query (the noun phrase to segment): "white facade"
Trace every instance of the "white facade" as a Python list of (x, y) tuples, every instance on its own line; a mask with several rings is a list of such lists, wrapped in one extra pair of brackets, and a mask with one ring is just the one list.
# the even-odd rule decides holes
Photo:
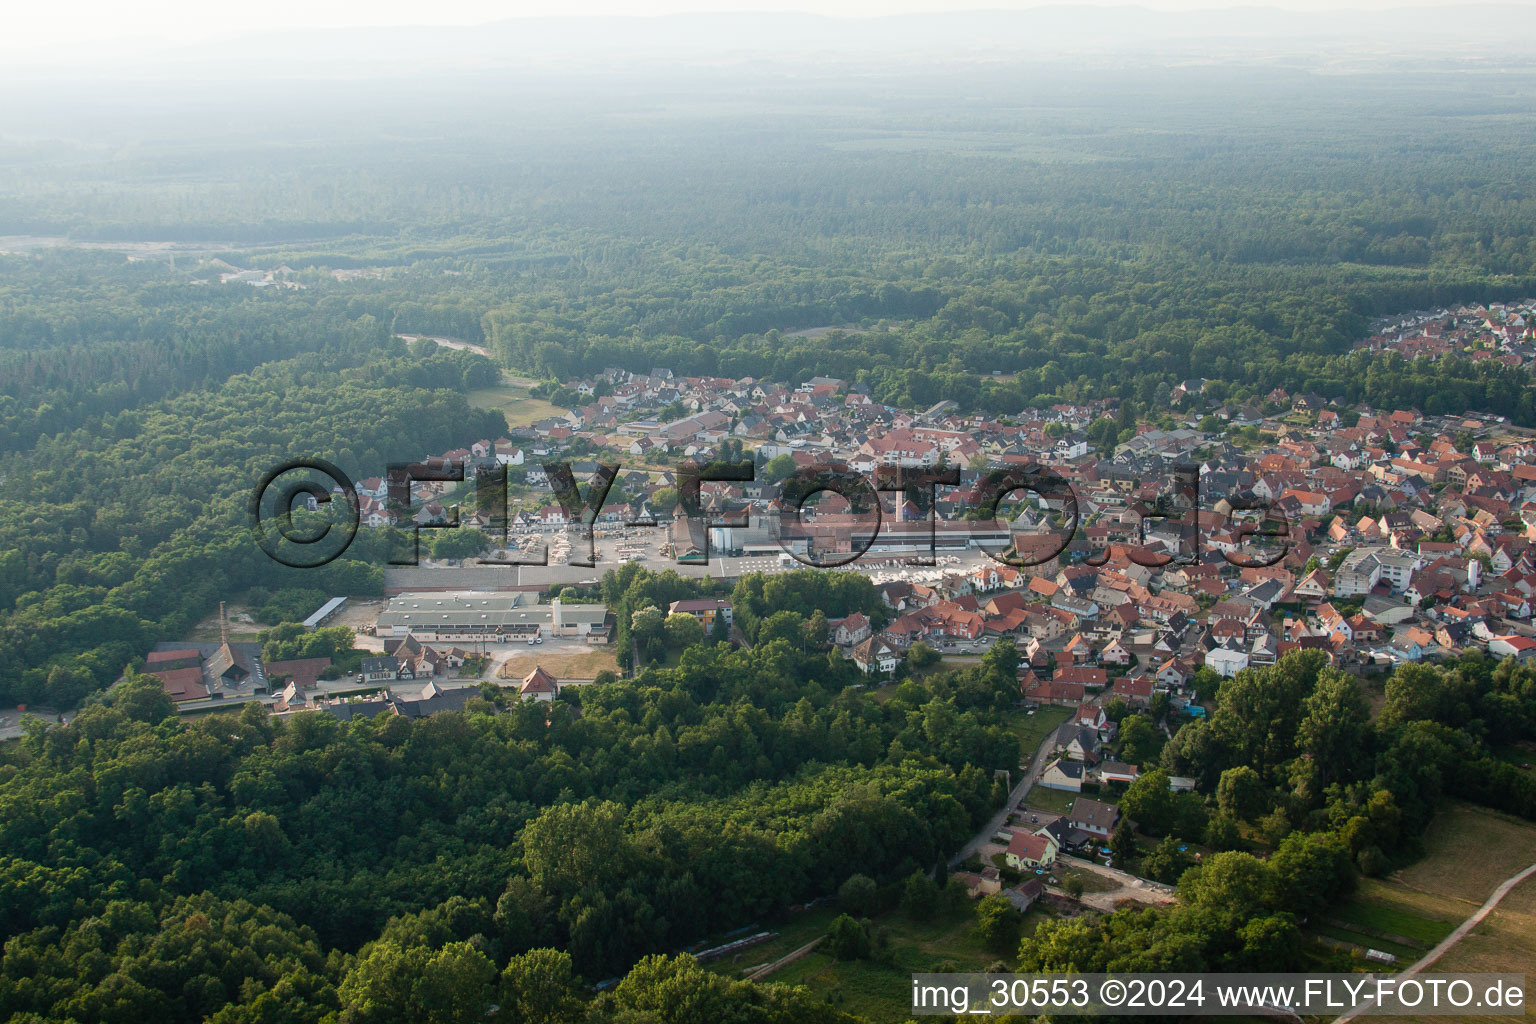
[(1205, 664), (1221, 676), (1230, 678), (1249, 665), (1249, 654), (1244, 651), (1225, 648), (1216, 648), (1206, 653)]
[(521, 640), (542, 633), (558, 636), (586, 636), (603, 624), (607, 611), (602, 605), (565, 606), (557, 599), (549, 605), (524, 604), (518, 593), (422, 592), (402, 594), (391, 600), (377, 620), (376, 632), (379, 637), (414, 635), (426, 641), (438, 640), (503, 642)]

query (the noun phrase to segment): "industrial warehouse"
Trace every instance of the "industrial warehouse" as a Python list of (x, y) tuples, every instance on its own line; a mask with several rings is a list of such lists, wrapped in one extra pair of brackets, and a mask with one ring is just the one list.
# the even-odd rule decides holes
[(609, 642), (615, 626), (611, 615), (603, 605), (563, 605), (558, 598), (547, 604), (534, 604), (534, 595), (524, 592), (419, 592), (402, 594), (392, 599), (377, 619), (376, 632), (379, 637), (402, 637), (409, 634), (423, 640), (485, 642), (522, 642), (541, 635), (556, 637), (581, 637), (594, 644)]

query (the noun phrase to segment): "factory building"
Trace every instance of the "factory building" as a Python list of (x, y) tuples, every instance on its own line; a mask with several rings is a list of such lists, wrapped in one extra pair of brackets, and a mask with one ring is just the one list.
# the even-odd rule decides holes
[(402, 594), (391, 599), (376, 623), (376, 634), (381, 637), (402, 637), (409, 634), (423, 641), (498, 642), (525, 641), (535, 636), (584, 638), (590, 643), (606, 643), (612, 635), (613, 620), (603, 605), (564, 605), (558, 598), (547, 604), (534, 604), (527, 593), (503, 592), (419, 592)]

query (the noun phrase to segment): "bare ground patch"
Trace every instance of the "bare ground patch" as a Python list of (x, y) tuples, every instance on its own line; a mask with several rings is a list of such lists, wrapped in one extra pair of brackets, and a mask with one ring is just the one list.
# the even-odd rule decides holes
[(503, 663), (499, 671), (499, 677), (521, 679), (537, 666), (541, 666), (558, 679), (591, 679), (604, 670), (619, 673), (614, 652), (604, 649), (565, 654), (521, 654), (510, 657)]

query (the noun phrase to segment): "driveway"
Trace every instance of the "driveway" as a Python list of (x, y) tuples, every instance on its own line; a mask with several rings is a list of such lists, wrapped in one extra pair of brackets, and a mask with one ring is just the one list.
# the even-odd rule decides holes
[(1128, 899), (1151, 905), (1166, 905), (1175, 902), (1174, 891), (1172, 887), (1112, 868), (1091, 860), (1069, 855), (1063, 855), (1058, 858), (1057, 864), (1095, 874), (1117, 884), (1116, 889), (1099, 892), (1085, 892), (1081, 898), (1083, 904), (1108, 912), (1113, 911), (1117, 903)]

